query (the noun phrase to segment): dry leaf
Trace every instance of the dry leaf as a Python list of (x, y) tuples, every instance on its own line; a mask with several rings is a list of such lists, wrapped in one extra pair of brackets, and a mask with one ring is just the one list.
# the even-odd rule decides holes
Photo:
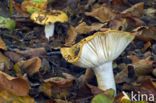
[(121, 83), (125, 82), (127, 77), (128, 77), (128, 69), (126, 69), (128, 68), (124, 69), (116, 75), (115, 74), (115, 79), (116, 83)]
[(127, 0), (111, 0), (112, 6), (113, 9), (117, 11), (122, 11), (128, 8), (129, 7), (131, 6), (128, 4), (129, 3), (125, 1)]
[(22, 78), (17, 78), (19, 77), (16, 78), (9, 75), (5, 73), (0, 71), (0, 91), (7, 90), (19, 96), (27, 96), (29, 91), (29, 84), (27, 80)]
[(141, 26), (137, 28), (132, 31), (132, 33), (136, 34), (136, 37), (139, 39), (147, 41), (154, 40), (156, 40), (156, 28), (153, 27)]
[(5, 56), (0, 52), (0, 63), (4, 63), (5, 67), (8, 69), (10, 69), (10, 62), (9, 58), (8, 58)]
[(145, 75), (151, 73), (152, 73), (152, 72), (154, 68), (153, 67), (153, 63), (154, 65), (155, 61), (150, 60), (150, 57), (145, 58), (147, 59), (142, 59), (139, 61), (135, 63), (128, 65), (128, 67), (132, 67), (134, 69), (136, 77), (137, 76)]
[(17, 54), (17, 53), (9, 51), (7, 51), (3, 53), (5, 54), (5, 55), (10, 58), (10, 60), (14, 62), (15, 63), (24, 59)]
[(6, 45), (0, 36), (0, 49), (4, 50), (8, 50), (7, 49)]
[(134, 5), (130, 8), (127, 9), (122, 12), (121, 11), (121, 15), (133, 16), (137, 17), (141, 17), (143, 15), (144, 9), (144, 2), (139, 2), (141, 3), (138, 3)]
[(115, 78), (116, 83), (121, 83), (126, 81), (126, 78), (128, 78), (129, 69), (130, 70), (134, 71), (134, 74), (132, 75), (139, 76), (146, 75), (150, 73), (152, 73), (152, 72), (154, 68), (155, 67), (153, 67), (156, 61), (149, 60), (151, 59), (148, 57), (145, 59), (140, 59), (134, 56), (130, 56), (130, 58), (131, 58), (133, 63), (128, 65), (128, 67), (123, 70), (116, 75)]
[[(156, 86), (153, 84), (156, 82), (151, 82), (153, 81), (149, 78), (147, 79), (146, 79), (140, 84), (142, 85), (138, 85), (140, 86), (138, 87), (142, 89), (138, 90), (137, 89), (135, 90), (140, 92), (140, 94), (145, 94), (149, 96), (151, 94), (155, 96), (156, 96)], [(155, 99), (154, 102), (156, 99), (156, 97), (153, 98)]]
[(141, 50), (144, 52), (151, 46), (151, 42), (149, 41), (148, 41)]
[(67, 37), (65, 41), (65, 45), (68, 46), (70, 46), (75, 43), (76, 38), (77, 36), (77, 32), (76, 32), (74, 27), (72, 26), (70, 26), (67, 32)]
[(95, 23), (90, 26), (89, 26), (84, 22), (82, 22), (82, 23), (78, 25), (75, 29), (75, 31), (79, 34), (86, 34), (90, 33), (94, 31), (96, 31), (103, 27), (105, 24), (97, 23)]
[(20, 61), (17, 63), (21, 69), (24, 69), (29, 75), (33, 75), (34, 73), (39, 72), (39, 70), (41, 66), (41, 59), (39, 57), (35, 57), (30, 59), (29, 59), (26, 61)]
[(134, 55), (127, 56), (129, 57), (127, 58), (131, 59), (132, 63), (135, 63), (140, 61), (140, 59)]
[(46, 55), (47, 53), (45, 49), (46, 48), (32, 48), (24, 51), (22, 51), (18, 49), (14, 49), (16, 52), (17, 53), (25, 57), (36, 57)]
[(13, 0), (11, 0), (11, 3), (12, 5), (16, 10), (24, 15), (28, 14), (26, 12), (22, 10), (21, 6)]
[(104, 5), (98, 8), (93, 10), (90, 12), (85, 12), (85, 15), (94, 17), (95, 18), (102, 22), (106, 22), (115, 18), (116, 14), (111, 8), (107, 7), (108, 6), (104, 4)]
[(2, 91), (4, 92), (0, 92), (0, 103), (35, 103), (34, 99), (28, 96), (19, 96), (8, 91)]
[(47, 95), (47, 96), (61, 99), (62, 98), (67, 98), (70, 94), (71, 89), (72, 91), (73, 79), (69, 78), (71, 79), (66, 79), (59, 77), (53, 77), (45, 80), (44, 79), (45, 84), (44, 82), (40, 87), (40, 91)]
[(22, 10), (25, 12), (32, 14), (32, 13), (37, 11), (46, 10), (47, 6), (48, 0), (40, 0), (36, 1), (32, 0), (26, 0), (28, 1), (23, 1), (21, 5)]
[(88, 68), (87, 67), (85, 74), (80, 76), (78, 79), (79, 84), (80, 86), (84, 85), (84, 84), (89, 82), (94, 76), (95, 75), (92, 69)]

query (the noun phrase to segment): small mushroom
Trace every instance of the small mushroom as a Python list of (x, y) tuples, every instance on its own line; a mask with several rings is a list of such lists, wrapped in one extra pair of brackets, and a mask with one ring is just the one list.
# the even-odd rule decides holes
[(54, 25), (56, 22), (60, 22), (63, 23), (68, 21), (68, 17), (63, 11), (57, 10), (53, 10), (49, 12), (43, 11), (39, 11), (32, 13), (31, 17), (30, 17), (34, 22), (38, 24), (45, 25), (45, 35), (48, 40), (50, 40), (48, 39), (54, 35)]
[(124, 50), (130, 42), (134, 39), (135, 35), (132, 34), (127, 32), (120, 31), (114, 30), (109, 30), (111, 31), (101, 32), (97, 32), (91, 36), (85, 38), (78, 43), (76, 44), (71, 47), (63, 47), (60, 49), (61, 53), (65, 60), (75, 65), (85, 68), (92, 68), (96, 76), (98, 84), (98, 87), (103, 90), (109, 89), (111, 88), (115, 90), (116, 92), (116, 87), (114, 79), (112, 64), (112, 61), (118, 57)]

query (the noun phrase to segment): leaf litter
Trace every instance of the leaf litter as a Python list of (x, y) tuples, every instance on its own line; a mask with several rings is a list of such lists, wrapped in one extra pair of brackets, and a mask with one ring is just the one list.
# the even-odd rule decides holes
[[(13, 103), (55, 103), (130, 103), (130, 93), (132, 92), (149, 95), (154, 93), (155, 97), (156, 83), (155, 79), (156, 77), (156, 51), (154, 47), (156, 38), (155, 21), (155, 9), (151, 0), (142, 2), (137, 2), (137, 0), (129, 1), (125, 0), (62, 0), (58, 1), (54, 0), (33, 0), (18, 2), (18, 0), (12, 0), (11, 4), (7, 3), (6, 1), (2, 0), (6, 6), (11, 7), (13, 6), (12, 18), (7, 18), (2, 15), (0, 19), (0, 70), (0, 102)], [(104, 32), (108, 30), (120, 30), (130, 32), (136, 35), (135, 39), (118, 58), (114, 62), (114, 72), (117, 88), (117, 95), (115, 98), (112, 96), (113, 90), (103, 91), (98, 89), (96, 81), (92, 72), (89, 68), (86, 71), (83, 69), (66, 62), (62, 57), (59, 50), (61, 46), (66, 46), (70, 47), (82, 39), (98, 31)], [(44, 26), (39, 25), (30, 20), (29, 16), (33, 13), (31, 12), (55, 9), (63, 10), (67, 13), (69, 20), (67, 23), (56, 23), (56, 27), (54, 33), (54, 37), (47, 41), (44, 35)], [(155, 103), (148, 101), (144, 101), (142, 102), (135, 102), (138, 103)]]

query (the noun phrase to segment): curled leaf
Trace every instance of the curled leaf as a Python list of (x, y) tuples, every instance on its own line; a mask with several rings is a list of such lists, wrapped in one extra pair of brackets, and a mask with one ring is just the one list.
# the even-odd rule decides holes
[(115, 18), (116, 14), (113, 10), (105, 5), (102, 6), (98, 8), (93, 10), (94, 11), (89, 12), (85, 12), (85, 15), (90, 16), (91, 16), (102, 22), (106, 22), (114, 18)]
[(35, 58), (32, 58), (26, 61), (20, 61), (17, 63), (21, 69), (24, 69), (29, 75), (33, 75), (34, 73), (38, 72), (41, 66), (41, 59), (37, 57), (33, 57)]
[(27, 80), (26, 79), (13, 77), (5, 73), (0, 71), (0, 91), (6, 90), (11, 92), (15, 94), (15, 95), (22, 96), (27, 96), (29, 91), (29, 84)]

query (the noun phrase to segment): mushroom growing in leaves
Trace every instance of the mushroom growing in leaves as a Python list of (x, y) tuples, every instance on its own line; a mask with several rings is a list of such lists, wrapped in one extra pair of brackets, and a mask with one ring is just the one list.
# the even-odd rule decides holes
[(45, 11), (39, 11), (32, 13), (30, 18), (36, 23), (38, 24), (45, 25), (45, 35), (48, 40), (50, 40), (48, 39), (54, 35), (54, 25), (56, 22), (60, 22), (63, 23), (68, 21), (68, 17), (63, 11), (57, 10), (53, 10), (49, 12)]
[(129, 43), (134, 39), (135, 35), (132, 34), (127, 32), (120, 31), (114, 30), (109, 30), (111, 31), (101, 32), (97, 32), (91, 36), (85, 38), (78, 43), (74, 45), (71, 47), (62, 47), (60, 50), (62, 55), (65, 59), (67, 61), (75, 65), (85, 68), (92, 68), (96, 76), (98, 84), (98, 87), (103, 90), (109, 89), (111, 88), (115, 90), (116, 92), (116, 88), (114, 78), (112, 65), (112, 61), (118, 57), (124, 50)]

